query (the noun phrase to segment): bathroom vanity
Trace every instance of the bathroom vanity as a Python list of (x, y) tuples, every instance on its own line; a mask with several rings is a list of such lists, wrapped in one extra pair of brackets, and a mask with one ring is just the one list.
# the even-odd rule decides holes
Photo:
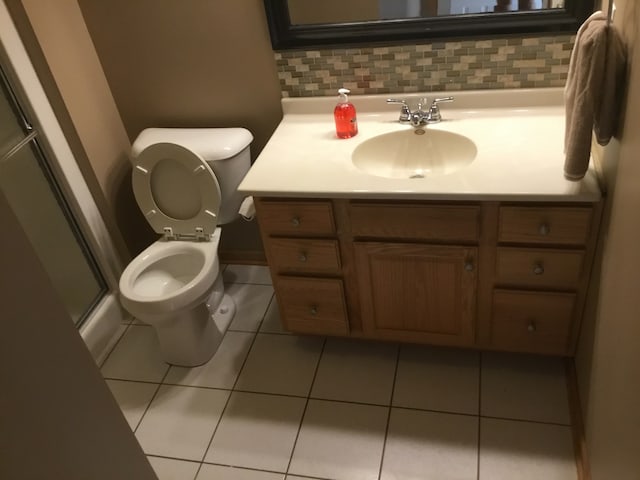
[[(393, 147), (401, 153), (385, 152), (372, 162), (385, 164), (372, 173), (353, 163), (362, 144), (392, 132), (411, 132), (414, 127), (397, 123), (397, 109), (384, 105), (384, 97), (353, 97), (359, 111), (360, 135), (349, 140), (334, 139), (329, 99), (284, 99), (285, 118), (239, 188), (253, 197), (284, 328), (296, 333), (345, 336), (428, 344), (573, 356), (584, 308), (601, 214), (600, 193), (595, 172), (591, 169), (580, 183), (564, 180), (562, 145), (564, 122), (561, 93), (556, 89), (535, 91), (466, 92), (456, 95), (456, 104), (442, 110), (444, 122), (428, 126), (419, 135), (427, 139), (424, 156), (437, 158), (434, 165), (415, 163), (422, 154), (414, 144), (403, 140)], [(449, 149), (429, 140), (430, 130), (453, 133), (471, 140), (478, 150), (472, 162), (451, 171), (437, 171), (438, 165), (449, 164)], [(387, 169), (387, 161), (397, 164)]]

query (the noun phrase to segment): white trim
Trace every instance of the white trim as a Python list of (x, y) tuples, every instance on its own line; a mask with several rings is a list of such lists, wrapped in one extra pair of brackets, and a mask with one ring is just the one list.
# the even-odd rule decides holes
[(64, 178), (57, 179), (63, 182), (75, 205), (74, 214), (88, 228), (83, 228), (83, 234), (91, 247), (110, 292), (94, 311), (81, 330), (81, 334), (89, 347), (96, 359), (103, 355), (102, 350), (110, 338), (116, 334), (118, 327), (126, 317), (122, 309), (113, 307), (112, 302), (118, 303), (114, 292), (118, 292), (118, 281), (123, 270), (123, 266), (111, 237), (79, 168), (75, 158), (35, 71), (4, 1), (0, 1), (0, 41), (9, 62), (19, 81), (41, 129), (40, 134), (54, 155), (47, 160), (55, 163)]
[(100, 367), (120, 336), (116, 335), (120, 326), (124, 325), (123, 321), (132, 321), (131, 317), (121, 306), (117, 295), (113, 293), (108, 293), (94, 309), (89, 317), (84, 322), (80, 329), (80, 333), (96, 362)]

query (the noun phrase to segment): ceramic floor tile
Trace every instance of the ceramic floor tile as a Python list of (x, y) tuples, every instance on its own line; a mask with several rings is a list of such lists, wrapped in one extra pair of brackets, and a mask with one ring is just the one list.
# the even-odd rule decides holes
[(382, 468), (381, 480), (477, 480), (478, 447), (478, 416), (458, 415), (435, 412), (408, 410), (393, 408), (391, 414)]
[(131, 429), (135, 430), (146, 409), (158, 388), (156, 384), (127, 381), (105, 380), (124, 415)]
[(228, 389), (232, 388), (244, 362), (255, 334), (251, 333), (229, 331), (225, 335), (218, 349), (210, 361), (199, 367), (187, 368), (172, 366), (169, 371), (164, 381), (165, 384), (175, 384)]
[(234, 283), (256, 284), (267, 285), (273, 285), (268, 266), (250, 265), (228, 265), (223, 274), (223, 279), (226, 285)]
[(137, 429), (136, 436), (146, 454), (163, 456), (189, 460), (201, 461), (204, 456), (210, 440), (230, 394), (226, 391), (189, 387), (163, 385), (159, 391)]
[(481, 422), (479, 476), (479, 480), (577, 480), (577, 470), (574, 457), (571, 428), (566, 426), (542, 424), (518, 421), (501, 420), (482, 418)]
[(236, 304), (236, 313), (228, 330), (254, 332), (258, 331), (261, 322), (264, 317), (270, 302), (273, 295), (273, 287), (265, 285), (234, 284), (227, 287), (226, 291), (234, 300)]
[(305, 415), (289, 468), (289, 474), (340, 480), (377, 480), (381, 461), (388, 412), (388, 408), (384, 407), (317, 400), (310, 400)]
[(284, 474), (273, 473), (234, 467), (203, 464), (203, 465), (196, 479), (197, 480), (284, 480)]
[(570, 416), (565, 373), (564, 358), (492, 353), (482, 353), (481, 401), (481, 414), (484, 416), (554, 423), (570, 425)]
[(101, 369), (104, 378), (152, 382), (160, 382), (170, 366), (164, 362), (160, 353), (158, 342), (153, 327), (130, 325), (125, 333), (107, 359)]
[(312, 397), (316, 398), (386, 405), (390, 403), (396, 365), (398, 346), (394, 344), (330, 338), (325, 345), (311, 393)]
[(179, 460), (157, 457), (149, 456), (147, 457), (159, 480), (194, 480), (200, 466), (200, 462), (194, 462)]
[(237, 390), (288, 395), (307, 396), (310, 390), (324, 340), (318, 337), (302, 337), (290, 335), (258, 334), (236, 385)]
[(455, 413), (478, 414), (479, 408), (479, 353), (469, 351), (422, 346), (402, 345), (400, 349), (400, 353), (392, 405), (396, 406)]
[(276, 297), (274, 296), (268, 308), (263, 321), (260, 327), (260, 332), (264, 333), (268, 333), (291, 334), (283, 329), (278, 305)]
[(206, 462), (280, 472), (286, 472), (306, 402), (306, 399), (282, 396), (234, 392), (230, 399), (205, 458)]

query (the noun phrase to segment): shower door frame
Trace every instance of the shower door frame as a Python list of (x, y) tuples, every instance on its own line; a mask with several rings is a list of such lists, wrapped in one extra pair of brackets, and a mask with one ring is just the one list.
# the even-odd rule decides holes
[(53, 172), (56, 181), (107, 286), (107, 292), (95, 306), (80, 327), (79, 332), (97, 363), (101, 365), (130, 317), (121, 306), (118, 297), (118, 282), (123, 269), (123, 264), (101, 214), (76, 161), (75, 157), (59, 123), (4, 1), (0, 0), (0, 61), (9, 68), (4, 71), (14, 88), (21, 107), (25, 109), (38, 126), (40, 146), (44, 152), (47, 163)]

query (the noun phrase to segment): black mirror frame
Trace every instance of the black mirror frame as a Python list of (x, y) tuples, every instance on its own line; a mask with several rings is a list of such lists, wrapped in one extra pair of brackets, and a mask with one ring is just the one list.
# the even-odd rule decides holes
[(552, 10), (502, 13), (491, 17), (491, 21), (487, 21), (488, 13), (415, 19), (392, 20), (336, 24), (292, 25), (290, 21), (287, 0), (264, 0), (273, 49), (280, 50), (319, 47), (347, 46), (358, 44), (390, 44), (411, 41), (448, 40), (467, 37), (484, 37), (500, 35), (531, 34), (576, 33), (579, 27), (593, 11), (594, 0), (565, 0), (565, 8)]

